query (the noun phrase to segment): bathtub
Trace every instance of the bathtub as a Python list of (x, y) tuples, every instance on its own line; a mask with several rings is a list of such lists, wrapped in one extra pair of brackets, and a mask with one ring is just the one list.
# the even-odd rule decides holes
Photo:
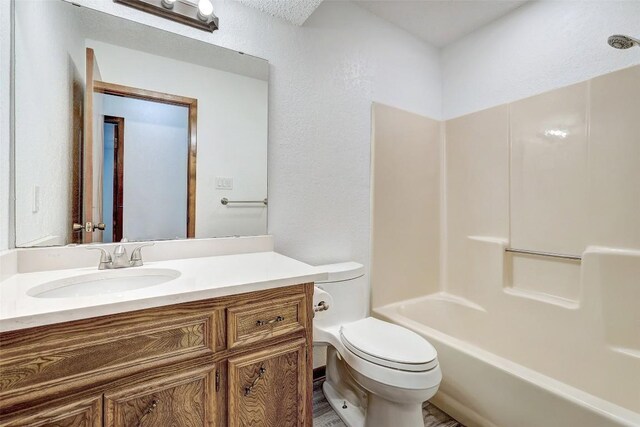
[[(425, 337), (436, 349), (443, 373), (443, 380), (439, 392), (431, 401), (467, 426), (498, 427), (587, 427), (640, 426), (640, 413), (589, 393), (515, 361), (517, 355), (510, 358), (497, 354), (499, 348), (527, 347), (526, 337), (519, 343), (511, 337), (511, 341), (501, 346), (499, 341), (504, 341), (505, 334), (486, 334), (487, 328), (491, 329), (496, 327), (491, 321), (499, 320), (510, 330), (507, 319), (493, 315), (482, 306), (462, 298), (442, 292), (373, 309), (374, 316), (406, 327)], [(560, 368), (568, 371), (576, 371), (580, 369), (579, 365)], [(511, 319), (515, 325), (520, 321), (515, 314)], [(534, 365), (530, 360), (520, 357), (522, 361)], [(513, 333), (519, 334), (517, 324)], [(556, 359), (549, 350), (550, 359)], [(636, 377), (638, 384), (640, 388), (640, 377)], [(591, 372), (583, 372), (586, 377)], [(628, 374), (635, 375), (636, 370)], [(539, 324), (544, 325), (544, 318)]]

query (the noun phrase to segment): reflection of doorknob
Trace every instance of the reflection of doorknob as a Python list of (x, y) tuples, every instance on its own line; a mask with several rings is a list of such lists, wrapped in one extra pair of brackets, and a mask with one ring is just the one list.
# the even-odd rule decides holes
[(85, 225), (80, 224), (76, 223), (73, 223), (73, 231), (76, 232), (84, 230), (84, 231), (89, 232), (87, 233), (94, 232), (96, 229), (101, 230), (105, 230), (106, 226), (104, 223), (93, 224), (92, 222), (86, 222)]

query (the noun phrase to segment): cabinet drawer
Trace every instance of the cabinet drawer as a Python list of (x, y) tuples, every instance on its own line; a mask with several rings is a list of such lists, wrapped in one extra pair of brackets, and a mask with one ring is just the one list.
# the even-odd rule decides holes
[(33, 393), (31, 397), (57, 386), (66, 391), (64, 384), (71, 382), (80, 385), (102, 378), (106, 379), (112, 376), (119, 376), (126, 372), (138, 371), (166, 360), (179, 360), (198, 355), (213, 353), (215, 346), (215, 315), (206, 315), (170, 316), (158, 321), (144, 322), (135, 325), (135, 319), (127, 327), (106, 333), (93, 333), (90, 328), (84, 331), (73, 328), (69, 331), (68, 339), (42, 346), (34, 345), (27, 345), (5, 348), (0, 351), (0, 400), (5, 407), (10, 406), (13, 400), (20, 399), (22, 395)]
[(0, 422), (0, 426), (5, 427), (102, 427), (102, 396), (87, 399), (79, 400), (70, 399), (65, 403), (58, 406), (54, 406), (42, 409), (37, 409), (29, 413), (18, 416), (11, 419)]
[(305, 294), (298, 294), (289, 297), (279, 298), (264, 302), (228, 308), (227, 312), (228, 334), (228, 348), (254, 343), (262, 340), (287, 334), (297, 331), (304, 330), (304, 325), (306, 313)]

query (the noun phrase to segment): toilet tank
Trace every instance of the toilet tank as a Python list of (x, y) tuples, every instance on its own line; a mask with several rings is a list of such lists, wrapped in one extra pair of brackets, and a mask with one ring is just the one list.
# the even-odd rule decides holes
[(322, 290), (330, 294), (333, 300), (328, 310), (315, 318), (313, 321), (325, 327), (342, 324), (361, 319), (367, 316), (369, 308), (369, 297), (367, 289), (367, 279), (365, 275), (365, 269), (363, 265), (355, 262), (345, 262), (336, 264), (324, 265), (316, 267), (321, 271), (327, 273), (328, 277), (322, 281), (317, 281), (315, 285)]

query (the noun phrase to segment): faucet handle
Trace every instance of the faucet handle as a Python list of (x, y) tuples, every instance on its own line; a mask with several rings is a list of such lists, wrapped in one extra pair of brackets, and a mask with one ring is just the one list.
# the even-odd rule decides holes
[(141, 251), (143, 247), (152, 246), (156, 244), (152, 242), (149, 243), (141, 244), (133, 250), (131, 254), (130, 261), (131, 266), (142, 266), (143, 264), (142, 256)]
[(101, 254), (98, 268), (101, 270), (106, 269), (108, 266), (112, 264), (112, 258), (110, 253), (106, 250), (104, 248), (95, 246), (95, 247), (90, 246), (85, 248), (88, 250), (100, 250)]

